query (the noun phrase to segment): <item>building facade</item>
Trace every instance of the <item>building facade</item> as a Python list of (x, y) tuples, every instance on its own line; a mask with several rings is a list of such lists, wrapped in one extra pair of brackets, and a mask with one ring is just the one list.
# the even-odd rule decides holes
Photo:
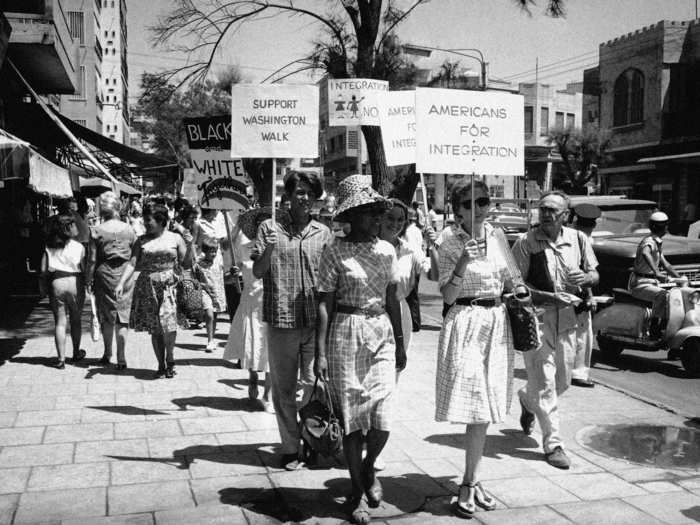
[(683, 224), (693, 219), (700, 194), (700, 42), (700, 20), (690, 21), (662, 21), (599, 45), (599, 64), (584, 74), (587, 119), (612, 132), (611, 159), (600, 172), (605, 193), (655, 200), (671, 218), (673, 228), (682, 232)]
[(127, 44), (128, 38), (126, 19), (127, 11), (126, 0), (102, 0), (101, 33), (104, 52), (101, 74), (104, 94), (102, 134), (118, 142), (129, 145), (130, 141), (130, 122), (128, 98), (128, 85)]

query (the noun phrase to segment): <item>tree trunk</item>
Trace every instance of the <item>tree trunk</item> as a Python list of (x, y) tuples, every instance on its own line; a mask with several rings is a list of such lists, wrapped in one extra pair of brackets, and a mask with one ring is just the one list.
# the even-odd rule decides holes
[(372, 174), (372, 186), (381, 194), (385, 196), (389, 195), (392, 188), (393, 170), (386, 165), (386, 160), (383, 147), (381, 132), (381, 128), (377, 126), (362, 126), (362, 130), (367, 147), (367, 154)]
[(272, 169), (272, 159), (246, 158), (243, 161), (245, 170), (252, 182), (254, 186), (258, 201), (261, 206), (270, 206), (275, 204), (272, 201), (273, 178)]
[(393, 182), (393, 187), (390, 193), (390, 196), (399, 199), (407, 205), (411, 205), (419, 179), (415, 169), (415, 164), (393, 167), (395, 175)]

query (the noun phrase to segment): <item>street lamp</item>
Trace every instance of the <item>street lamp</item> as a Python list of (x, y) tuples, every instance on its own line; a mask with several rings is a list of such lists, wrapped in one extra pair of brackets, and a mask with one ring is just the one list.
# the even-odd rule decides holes
[[(483, 54), (479, 49), (473, 48), (467, 48), (449, 49), (434, 47), (420, 45), (404, 44), (401, 47), (405, 53), (425, 57), (430, 57), (432, 51), (438, 51), (450, 53), (476, 60), (480, 63), (481, 69), (481, 90), (485, 91), (487, 87), (486, 82), (486, 64)], [(464, 52), (465, 51), (474, 52), (478, 54), (478, 57)]]

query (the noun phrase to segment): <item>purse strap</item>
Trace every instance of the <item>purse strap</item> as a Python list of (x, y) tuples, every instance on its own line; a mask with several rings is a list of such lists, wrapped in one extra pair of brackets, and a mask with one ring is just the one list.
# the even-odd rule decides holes
[[(335, 418), (335, 414), (332, 400), (328, 391), (327, 386), (322, 388), (324, 395), (326, 405), (329, 409), (329, 413)], [(316, 377), (313, 390), (311, 395), (311, 399), (312, 398), (316, 397), (316, 392), (318, 387), (319, 379), (320, 378)]]

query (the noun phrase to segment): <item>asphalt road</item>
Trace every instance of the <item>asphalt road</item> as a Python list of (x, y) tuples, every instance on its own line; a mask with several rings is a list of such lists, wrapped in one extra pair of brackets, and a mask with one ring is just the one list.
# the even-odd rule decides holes
[[(670, 361), (666, 359), (668, 352), (656, 352), (652, 353), (630, 350), (626, 350), (620, 357), (612, 361), (595, 362), (602, 357), (594, 351), (594, 365), (591, 372), (591, 377), (594, 381), (670, 409), (679, 414), (691, 418), (700, 418), (700, 378), (691, 378), (687, 376), (680, 361)], [(438, 331), (441, 324), (442, 300), (436, 283), (428, 281), (425, 276), (421, 279), (420, 288), (423, 329)]]

